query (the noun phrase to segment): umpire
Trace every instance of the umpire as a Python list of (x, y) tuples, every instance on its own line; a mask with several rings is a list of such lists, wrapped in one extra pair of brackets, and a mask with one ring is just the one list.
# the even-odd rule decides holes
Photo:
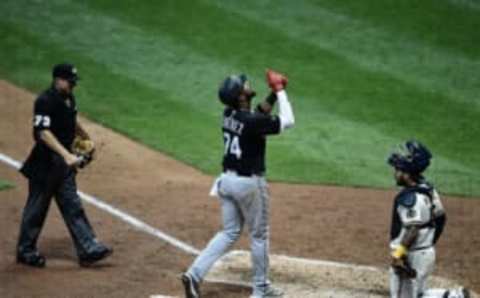
[(52, 197), (54, 197), (72, 238), (81, 266), (88, 266), (107, 257), (112, 254), (113, 250), (98, 242), (86, 215), (77, 192), (76, 179), (77, 168), (82, 162), (81, 158), (72, 153), (71, 149), (73, 141), (76, 136), (89, 140), (89, 136), (77, 120), (77, 109), (73, 90), (78, 80), (77, 69), (71, 64), (66, 63), (55, 65), (53, 69), (53, 81), (51, 87), (42, 93), (36, 100), (34, 104), (33, 136), (35, 141), (35, 145), (20, 171), (29, 181), (29, 192), (26, 205), (23, 212), (19, 238), (17, 248), (17, 263), (43, 268), (46, 264), (46, 258), (38, 252), (36, 245), (48, 211)]

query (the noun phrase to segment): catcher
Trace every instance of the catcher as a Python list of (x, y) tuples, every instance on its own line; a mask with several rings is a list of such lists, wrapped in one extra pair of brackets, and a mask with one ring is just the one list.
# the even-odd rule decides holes
[(413, 298), (422, 297), (457, 298), (470, 297), (468, 290), (462, 287), (457, 289), (427, 289), (426, 282), (429, 275), (433, 272), (435, 260), (435, 245), (442, 233), (446, 222), (446, 215), (438, 193), (425, 179), (422, 175), (423, 171), (430, 165), (431, 153), (425, 146), (416, 141), (408, 141), (400, 147), (398, 151), (390, 155), (388, 162), (395, 170), (394, 176), (397, 184), (403, 188), (394, 200), (391, 228), (391, 250), (390, 290), (392, 298)]
[(112, 253), (112, 249), (98, 242), (86, 215), (77, 192), (76, 181), (77, 168), (85, 167), (92, 160), (95, 147), (88, 134), (77, 120), (77, 110), (73, 90), (78, 80), (76, 68), (70, 64), (59, 64), (53, 67), (53, 81), (51, 87), (41, 94), (34, 103), (34, 110), (33, 133), (35, 144), (31, 152), (20, 171), (29, 181), (29, 192), (26, 205), (23, 211), (19, 238), (17, 246), (17, 263), (43, 268), (46, 264), (46, 258), (38, 252), (36, 244), (50, 206), (51, 198), (54, 197), (72, 238), (81, 266), (88, 266), (107, 257)]

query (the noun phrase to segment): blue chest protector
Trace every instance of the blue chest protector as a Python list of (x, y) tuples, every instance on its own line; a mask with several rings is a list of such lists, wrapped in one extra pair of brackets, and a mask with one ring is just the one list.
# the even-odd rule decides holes
[(392, 240), (398, 237), (400, 233), (403, 226), (401, 219), (397, 211), (399, 206), (401, 205), (407, 208), (413, 207), (416, 203), (416, 194), (418, 193), (426, 195), (430, 199), (432, 203), (432, 207), (431, 211), (432, 213), (431, 220), (427, 223), (421, 226), (420, 228), (434, 228), (435, 230), (434, 240), (433, 243), (435, 244), (438, 240), (443, 232), (446, 221), (446, 215), (444, 214), (435, 218), (433, 212), (434, 211), (433, 198), (433, 186), (427, 183), (423, 183), (413, 187), (408, 187), (402, 190), (395, 198), (392, 213), (392, 219), (390, 233), (390, 239)]
[(409, 208), (413, 207), (416, 203), (416, 188), (405, 188), (395, 197), (392, 213), (392, 219), (390, 233), (390, 239), (392, 240), (396, 238), (400, 235), (401, 230), (403, 226), (400, 216), (398, 213), (398, 207), (403, 206)]

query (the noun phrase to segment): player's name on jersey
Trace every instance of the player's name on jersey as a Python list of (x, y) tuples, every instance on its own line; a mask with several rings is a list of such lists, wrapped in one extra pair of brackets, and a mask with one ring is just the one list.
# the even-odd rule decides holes
[(226, 117), (224, 117), (223, 124), (223, 128), (239, 135), (241, 135), (244, 127), (244, 124), (241, 122), (233, 118), (234, 113), (232, 116)]

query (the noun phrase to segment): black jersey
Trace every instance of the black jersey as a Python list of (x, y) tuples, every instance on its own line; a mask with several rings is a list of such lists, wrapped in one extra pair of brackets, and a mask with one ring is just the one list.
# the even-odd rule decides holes
[(39, 133), (41, 130), (48, 129), (66, 149), (70, 151), (75, 136), (77, 111), (75, 99), (73, 95), (67, 96), (60, 94), (53, 86), (40, 95), (35, 101), (34, 106), (33, 131), (33, 135), (36, 142), (30, 154), (20, 171), (28, 177), (40, 175), (46, 175), (45, 171), (48, 171), (55, 157), (59, 155), (55, 153), (39, 139)]
[(243, 110), (235, 110), (227, 107), (224, 112), (222, 129), (224, 142), (223, 171), (232, 170), (243, 176), (258, 175), (263, 175), (265, 172), (266, 135), (277, 134), (280, 132), (280, 120), (278, 116), (272, 116), (258, 112), (254, 112)]

